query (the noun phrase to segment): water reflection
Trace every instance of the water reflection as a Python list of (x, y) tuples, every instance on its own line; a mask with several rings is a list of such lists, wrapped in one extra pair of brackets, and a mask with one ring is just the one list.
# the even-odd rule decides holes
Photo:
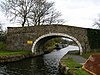
[(60, 75), (60, 73), (58, 69), (59, 61), (68, 51), (69, 49), (74, 50), (78, 50), (78, 47), (74, 46), (69, 46), (69, 47), (62, 49), (58, 51), (47, 54), (46, 55), (34, 58), (31, 58), (20, 61), (19, 62), (7, 63), (0, 64), (0, 75)]

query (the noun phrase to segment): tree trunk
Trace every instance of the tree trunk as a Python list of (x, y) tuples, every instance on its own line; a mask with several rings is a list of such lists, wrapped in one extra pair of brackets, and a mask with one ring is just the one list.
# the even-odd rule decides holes
[(24, 27), (26, 20), (26, 16), (24, 16), (24, 20), (22, 24), (22, 27)]

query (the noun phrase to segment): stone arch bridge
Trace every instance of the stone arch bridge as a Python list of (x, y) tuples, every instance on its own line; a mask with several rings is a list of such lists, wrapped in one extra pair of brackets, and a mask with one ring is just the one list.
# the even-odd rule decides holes
[[(36, 54), (40, 54), (43, 53), (42, 47), (46, 41), (51, 39), (55, 37), (64, 37), (69, 38), (76, 42), (79, 47), (81, 53), (87, 51), (91, 49), (91, 45), (89, 41), (89, 37), (88, 35), (89, 31), (92, 31), (90, 30), (94, 31), (93, 29), (89, 29), (77, 27), (70, 26), (64, 25), (40, 25), (42, 26), (38, 26), (24, 27), (25, 28), (19, 27), (8, 27), (7, 40), (7, 48), (11, 50), (32, 50), (32, 52)], [(98, 31), (100, 32), (99, 30), (95, 30), (95, 31), (99, 32)]]

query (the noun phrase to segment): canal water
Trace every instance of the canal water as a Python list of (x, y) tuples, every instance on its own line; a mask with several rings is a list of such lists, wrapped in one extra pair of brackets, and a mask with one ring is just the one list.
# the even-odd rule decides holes
[(21, 61), (10, 63), (6, 63), (0, 64), (0, 75), (61, 75), (58, 67), (59, 66), (59, 62), (62, 57), (70, 50), (78, 50), (79, 48), (75, 46), (68, 46), (68, 47), (61, 49), (62, 50), (52, 52), (48, 54), (45, 54), (45, 55), (34, 58), (29, 58)]

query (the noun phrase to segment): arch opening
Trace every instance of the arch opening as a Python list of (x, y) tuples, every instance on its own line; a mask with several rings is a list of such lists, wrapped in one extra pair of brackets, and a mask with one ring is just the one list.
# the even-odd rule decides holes
[[(32, 49), (32, 53), (37, 54), (37, 52), (38, 52), (42, 54), (42, 51), (43, 50), (37, 50), (42, 48), (41, 47), (42, 44), (50, 39), (57, 37), (63, 37), (71, 39), (76, 43), (79, 48), (80, 55), (81, 55), (83, 51), (82, 52), (82, 47), (79, 41), (75, 38), (69, 35), (62, 33), (51, 33), (43, 35), (36, 39), (36, 40), (33, 44)], [(41, 52), (40, 52), (40, 51), (41, 51)]]

